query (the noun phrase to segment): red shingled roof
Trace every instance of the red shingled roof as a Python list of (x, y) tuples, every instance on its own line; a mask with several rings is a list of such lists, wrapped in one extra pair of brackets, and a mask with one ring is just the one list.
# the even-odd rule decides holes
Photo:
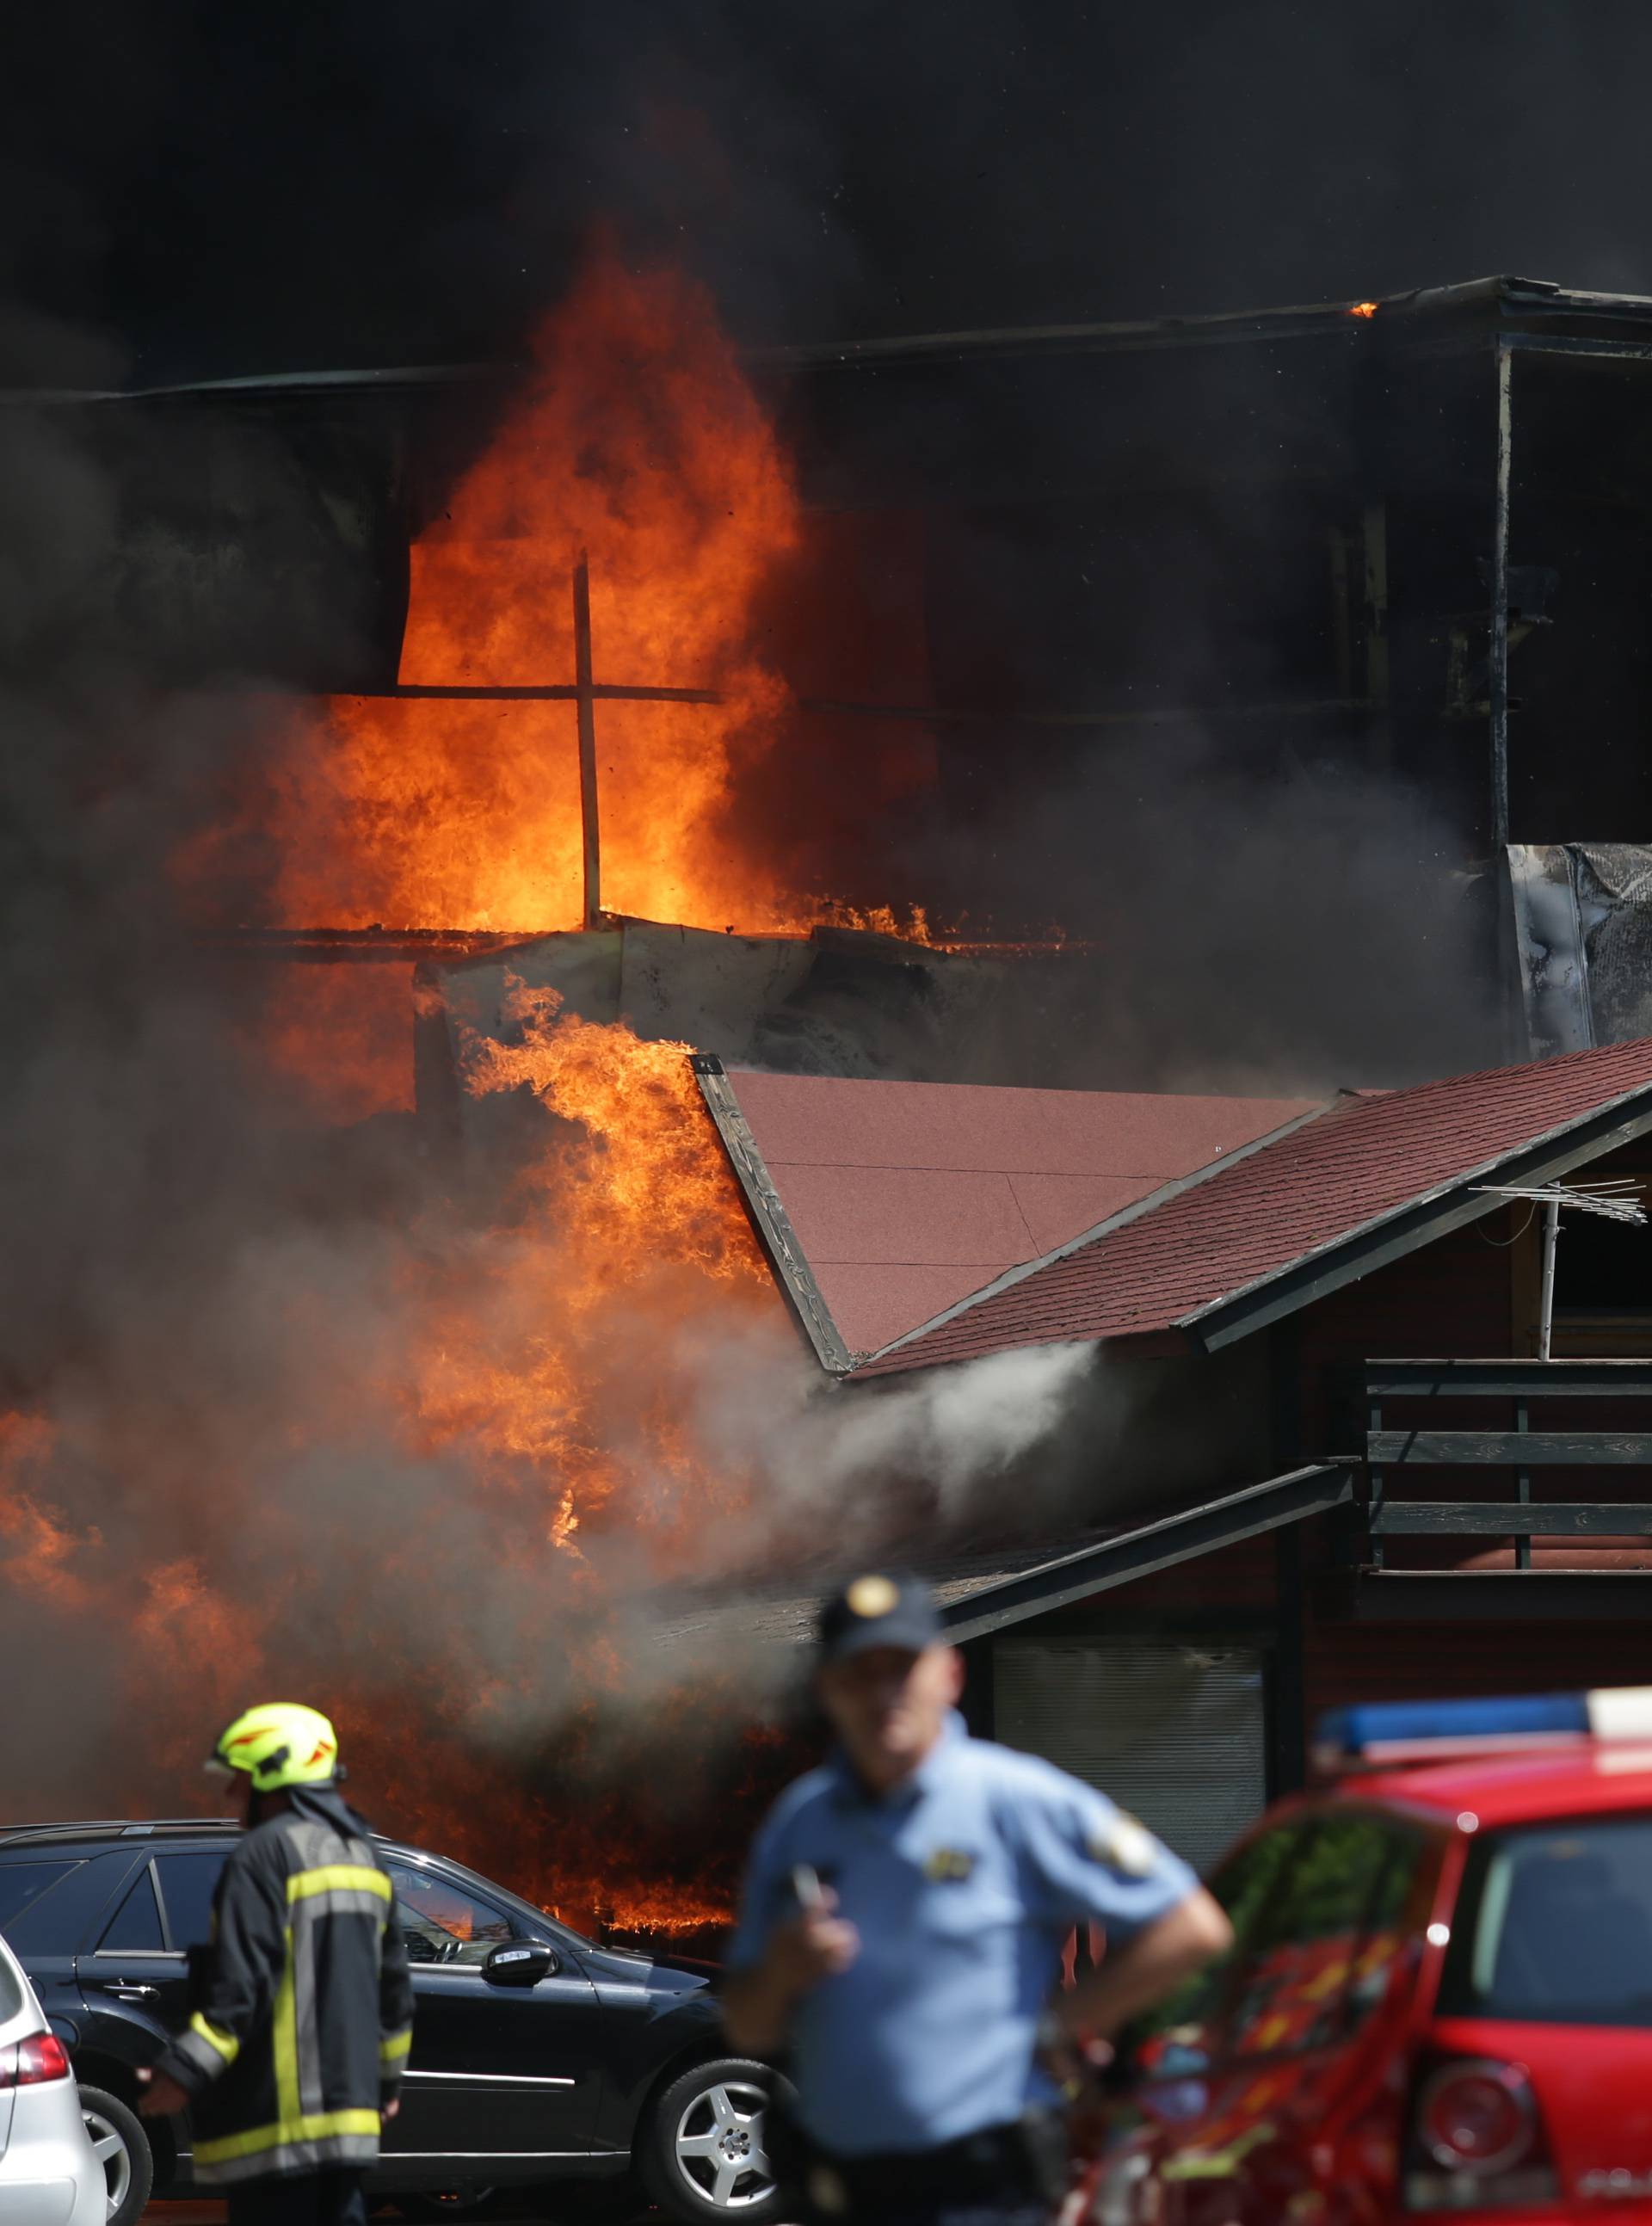
[(1320, 1106), (1323, 1101), (1096, 1092), (791, 1076), (727, 1067), (725, 1075), (843, 1345), (850, 1354), (872, 1352), (993, 1282), (1007, 1268), (1032, 1260)]
[[(1325, 1113), (1112, 1231), (1013, 1275), (855, 1369), (860, 1376), (963, 1360), (1022, 1345), (1114, 1338), (1173, 1329), (1432, 1196), (1485, 1174), (1524, 1149), (1652, 1089), (1652, 1038), (1390, 1092), (1348, 1094)], [(1607, 1134), (1598, 1148), (1610, 1150), (1617, 1138)]]

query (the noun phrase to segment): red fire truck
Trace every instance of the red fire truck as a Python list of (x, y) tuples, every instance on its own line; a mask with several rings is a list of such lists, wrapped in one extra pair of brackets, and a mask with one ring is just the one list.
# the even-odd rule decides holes
[(1484, 2226), (1571, 2226), (1610, 2216), (1652, 2226), (1652, 1688), (1638, 1690), (1346, 1710), (1321, 1730), (1320, 1763), (1338, 1773), (1330, 1790), (1280, 1803), (1228, 1855), (1210, 1882), (1236, 1928), (1233, 1952), (1122, 2037), (1102, 2158), (1068, 2210), (1086, 2226), (1365, 2226), (1365, 2222), (1469, 2216)]

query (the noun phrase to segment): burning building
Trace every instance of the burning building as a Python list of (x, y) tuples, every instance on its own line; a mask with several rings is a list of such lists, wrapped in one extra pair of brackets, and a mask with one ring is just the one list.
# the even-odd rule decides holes
[[(13, 647), (14, 699), (27, 728), (10, 999), (26, 1037), (8, 1129), (19, 1268), (0, 1307), (9, 1412), (0, 1550), (19, 1645), (87, 1663), (48, 1739), (13, 1762), (29, 1803), (154, 1799), (191, 1757), (212, 1685), (324, 1679), (397, 1821), (622, 1922), (696, 1921), (719, 1905), (672, 1809), (753, 1768), (722, 1727), (749, 1715), (749, 1670), (791, 1617), (683, 1606), (710, 1587), (785, 1601), (841, 1555), (921, 1543), (962, 1604), (993, 1580), (1062, 1616), (1111, 1586), (1037, 1574), (1102, 1547), (1143, 1580), (1160, 1569), (1122, 1517), (1155, 1501), (1237, 1557), (1198, 1565), (1199, 1597), (1143, 1592), (1132, 1676), (1249, 1757), (1235, 1811), (1299, 1767), (1311, 1627), (1289, 1614), (1296, 1520), (1350, 1497), (1324, 1427), (1271, 1421), (1262, 1346), (1125, 1354), (1141, 1373), (1090, 1365), (1090, 1345), (1182, 1334), (1184, 1316), (1102, 1329), (1081, 1309), (971, 1347), (946, 1322), (999, 1319), (999, 1285), (1065, 1293), (1071, 1260), (1159, 1243), (1234, 1181), (1358, 1123), (1318, 1112), (1328, 1078), (1382, 1084), (1496, 1061), (1559, 978), (1515, 902), (1532, 845), (1632, 841), (1642, 802), (1634, 600), (1642, 303), (1504, 280), (1368, 305), (736, 357), (692, 288), (598, 258), (520, 377), (408, 370), (134, 395), (16, 398), (9, 421), (72, 528)], [(1035, 1743), (1052, 1663), (1013, 1650), (1055, 1644), (1061, 1676), (1126, 1675), (1084, 1623), (1009, 1638), (958, 1608), (1004, 1727)], [(927, 1220), (922, 1155), (889, 1156), (902, 1121), (962, 1152), (976, 1188)], [(1472, 1091), (1450, 1185), (1544, 1144), (1545, 1109), (1485, 1143)], [(832, 1155), (818, 1100), (764, 1099), (748, 1070), (855, 1097), (861, 1156)], [(637, 1825), (639, 1754), (677, 1854), (617, 1854), (613, 1818)], [(1271, 1275), (1343, 1243), (1356, 1282), (1378, 1264), (1325, 1206), (1314, 1240)], [(1261, 1490), (1280, 1524), (1197, 1511)], [(1558, 1123), (1616, 1117), (1608, 1086)], [(1591, 1041), (1617, 1025), (1579, 990)]]

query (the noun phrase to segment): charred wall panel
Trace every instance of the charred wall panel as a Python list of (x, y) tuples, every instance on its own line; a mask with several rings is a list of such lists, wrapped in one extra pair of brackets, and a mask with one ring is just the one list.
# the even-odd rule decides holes
[(1530, 611), (1517, 605), (1510, 626), (1509, 696), (1510, 830), (1515, 842), (1643, 842), (1652, 836), (1652, 363), (1520, 351), (1513, 366), (1509, 558), (1517, 595), (1522, 574), (1530, 585)]

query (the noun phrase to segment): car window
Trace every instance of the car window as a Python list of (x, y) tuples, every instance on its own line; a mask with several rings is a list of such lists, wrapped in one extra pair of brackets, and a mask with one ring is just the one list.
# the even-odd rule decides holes
[(73, 1860), (39, 1860), (0, 1866), (0, 1930), (19, 1915), (76, 1865)]
[(160, 1917), (149, 1864), (137, 1874), (98, 1944), (98, 1952), (157, 1952), (165, 1949)]
[(397, 1916), (406, 1941), (410, 1962), (480, 1964), (496, 1943), (518, 1937), (515, 1927), (504, 1913), (438, 1873), (393, 1862), (388, 1866), (397, 1897)]
[(1441, 2014), (1617, 2027), (1652, 2028), (1652, 1817), (1623, 1816), (1507, 1830), (1477, 1841), (1461, 1891), (1439, 2000)]
[(179, 1949), (210, 1941), (212, 1898), (226, 1859), (228, 1849), (164, 1854), (155, 1860), (168, 1935), (171, 1947)]
[(26, 1999), (10, 1957), (0, 1953), (0, 2026), (3, 2026), (23, 2009)]
[(1121, 2050), (1143, 2074), (1155, 2077), (1185, 2076), (1207, 2067), (1215, 2050), (1218, 2014), (1236, 1966), (1242, 1961), (1302, 1843), (1307, 1828), (1299, 1820), (1278, 1826), (1250, 1839), (1219, 1866), (1210, 1879), (1210, 1889), (1234, 1925), (1233, 1949), (1187, 1979), (1153, 2009), (1133, 2023), (1121, 2038)]
[(1344, 2032), (1350, 2017), (1364, 2014), (1381, 1996), (1399, 1942), (1399, 1919), (1420, 1853), (1420, 1841), (1374, 1811), (1351, 1809), (1324, 1812), (1303, 1837), (1281, 1892), (1274, 1896), (1236, 1961), (1225, 2052), (1242, 2057), (1322, 2045)]

